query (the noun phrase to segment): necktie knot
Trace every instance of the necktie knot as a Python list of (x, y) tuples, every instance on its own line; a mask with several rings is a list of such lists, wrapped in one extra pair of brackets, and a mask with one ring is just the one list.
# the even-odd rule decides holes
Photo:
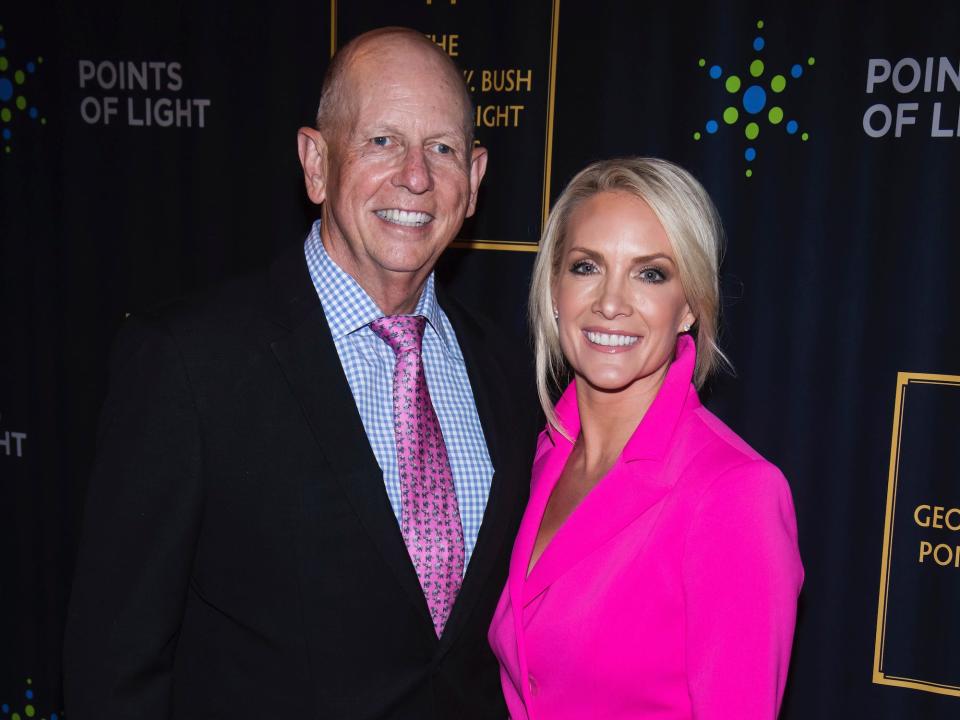
[(426, 320), (425, 316), (394, 315), (381, 317), (371, 322), (370, 326), (374, 333), (389, 345), (397, 355), (413, 352), (420, 354)]

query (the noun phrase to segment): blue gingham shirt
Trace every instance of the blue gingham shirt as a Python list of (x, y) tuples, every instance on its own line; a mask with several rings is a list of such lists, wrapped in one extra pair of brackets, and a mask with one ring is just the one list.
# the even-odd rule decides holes
[[(393, 376), (395, 357), (393, 350), (370, 329), (370, 322), (384, 315), (378, 306), (351, 276), (334, 263), (325, 250), (320, 237), (320, 224), (317, 220), (305, 242), (305, 255), (310, 275), (320, 300), (342, 365), (372, 449), (382, 471), (387, 495), (399, 524), (402, 506), (393, 422)], [(457, 495), (465, 542), (465, 568), (470, 561), (482, 520), (494, 471), (483, 433), (462, 354), (452, 326), (436, 300), (434, 274), (430, 273), (413, 315), (423, 315), (427, 321), (423, 339), (422, 354), (428, 388), (441, 428), (447, 451)]]

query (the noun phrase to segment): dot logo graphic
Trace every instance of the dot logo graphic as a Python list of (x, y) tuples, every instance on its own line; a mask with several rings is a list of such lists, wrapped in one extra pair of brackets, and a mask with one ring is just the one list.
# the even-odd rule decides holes
[(8, 57), (4, 27), (0, 24), (0, 129), (0, 137), (2, 137), (3, 155), (12, 153), (15, 134), (14, 129), (25, 125), (31, 121), (46, 125), (46, 119), (35, 106), (29, 102), (24, 86), (28, 84), (29, 78), (35, 74), (43, 61), (42, 56), (28, 61), (21, 66), (15, 66)]
[[(19, 703), (0, 703), (0, 716), (5, 720), (47, 720), (47, 715), (38, 710), (38, 705), (32, 679), (26, 678), (26, 688), (23, 693), (23, 700)], [(52, 712), (49, 715), (49, 720), (62, 720), (66, 716), (62, 713)]]
[(800, 124), (781, 104), (781, 95), (791, 83), (798, 81), (815, 66), (815, 57), (809, 56), (802, 62), (797, 62), (780, 72), (770, 73), (762, 55), (767, 43), (762, 35), (764, 22), (758, 19), (756, 26), (758, 33), (751, 44), (755, 55), (745, 73), (726, 73), (720, 64), (710, 63), (704, 58), (698, 59), (698, 66), (706, 71), (711, 80), (722, 82), (729, 101), (718, 117), (711, 117), (705, 123), (703, 129), (694, 131), (693, 136), (694, 141), (706, 140), (727, 129), (736, 131), (741, 127), (744, 141), (745, 178), (754, 176), (752, 164), (757, 157), (761, 137), (773, 132), (784, 132), (789, 136), (796, 136), (804, 143), (810, 139), (809, 133), (801, 129)]

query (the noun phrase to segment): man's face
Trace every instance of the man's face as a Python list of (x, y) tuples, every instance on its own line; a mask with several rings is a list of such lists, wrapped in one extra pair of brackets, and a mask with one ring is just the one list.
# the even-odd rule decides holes
[(424, 48), (397, 42), (358, 53), (347, 72), (344, 106), (338, 128), (326, 132), (327, 159), (322, 231), (329, 250), (369, 291), (399, 272), (425, 276), (461, 227), (463, 219), (474, 212), (477, 191), (485, 166), (485, 152), (474, 153), (465, 136), (462, 94), (442, 60)]

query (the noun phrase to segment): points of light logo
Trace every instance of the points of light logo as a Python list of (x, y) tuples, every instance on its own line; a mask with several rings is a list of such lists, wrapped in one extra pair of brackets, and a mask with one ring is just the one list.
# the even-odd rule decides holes
[(0, 129), (4, 154), (10, 154), (12, 150), (15, 126), (24, 124), (24, 120), (38, 122), (42, 125), (46, 125), (46, 119), (35, 106), (28, 101), (23, 87), (43, 62), (42, 56), (28, 61), (21, 67), (14, 67), (7, 56), (7, 48), (4, 27), (0, 24)]
[[(746, 162), (745, 178), (753, 177), (752, 163), (759, 156), (757, 147), (761, 133), (761, 126), (765, 118), (770, 129), (781, 129), (791, 136), (798, 136), (805, 143), (810, 137), (809, 133), (801, 130), (798, 121), (790, 116), (777, 101), (779, 96), (787, 87), (788, 83), (798, 80), (815, 65), (815, 58), (811, 56), (801, 63), (795, 63), (785, 72), (764, 76), (769, 70), (760, 56), (767, 43), (761, 33), (753, 39), (752, 48), (756, 55), (749, 65), (746, 72), (739, 75), (733, 73), (725, 74), (721, 65), (709, 62), (704, 58), (698, 59), (698, 67), (705, 69), (712, 80), (722, 81), (726, 92), (730, 95), (730, 103), (723, 110), (718, 121), (714, 116), (707, 120), (702, 130), (693, 131), (693, 139), (697, 141), (718, 134), (723, 124), (735, 129), (742, 121), (745, 144), (743, 155)], [(758, 19), (756, 27), (759, 32), (763, 30), (764, 22)]]
[[(0, 716), (6, 720), (47, 720), (47, 715), (38, 711), (37, 705), (38, 705), (33, 687), (32, 679), (27, 678), (24, 693), (24, 699), (18, 712), (16, 704), (5, 703), (0, 704)], [(49, 720), (62, 720), (65, 716), (63, 712), (51, 712), (49, 715)], [(36, 718), (39, 713), (40, 717)]]

